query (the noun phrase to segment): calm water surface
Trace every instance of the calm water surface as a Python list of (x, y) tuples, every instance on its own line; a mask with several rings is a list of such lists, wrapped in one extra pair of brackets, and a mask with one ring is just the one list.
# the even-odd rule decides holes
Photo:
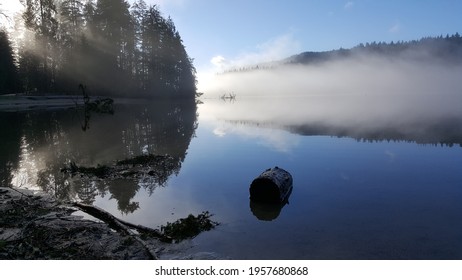
[[(60, 198), (75, 199), (94, 204), (128, 221), (153, 227), (208, 210), (221, 225), (185, 243), (186, 254), (209, 252), (221, 258), (246, 259), (462, 259), (462, 161), (461, 117), (435, 113), (428, 119), (413, 116), (394, 123), (392, 116), (380, 115), (376, 118), (365, 118), (348, 112), (322, 119), (322, 114), (309, 109), (320, 99), (288, 101), (287, 110), (276, 111), (263, 101), (247, 100), (224, 101), (207, 99), (196, 108), (195, 104), (135, 102), (116, 106), (114, 115), (92, 113), (87, 126), (81, 110), (6, 112), (1, 112), (0, 179), (4, 185), (11, 184), (17, 187), (44, 190)], [(102, 180), (73, 177), (59, 171), (71, 161), (84, 166), (107, 164), (143, 153), (168, 154), (176, 158), (175, 165), (164, 173), (164, 177), (154, 180), (148, 176), (134, 180), (128, 179)], [(269, 207), (250, 203), (248, 189), (252, 180), (268, 167), (278, 166), (290, 171), (294, 180), (294, 188), (288, 203), (282, 207)], [(304, 108), (296, 107), (302, 103)]]

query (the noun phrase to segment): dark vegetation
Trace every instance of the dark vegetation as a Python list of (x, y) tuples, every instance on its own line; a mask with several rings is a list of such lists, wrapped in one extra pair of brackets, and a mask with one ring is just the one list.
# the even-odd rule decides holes
[(178, 160), (168, 155), (157, 155), (149, 154), (147, 155), (142, 155), (119, 161), (110, 166), (106, 165), (98, 165), (95, 167), (89, 167), (79, 166), (74, 162), (70, 162), (69, 167), (65, 167), (61, 169), (61, 172), (84, 176), (93, 176), (102, 179), (126, 178), (128, 177), (135, 178), (141, 176), (150, 176), (155, 178), (159, 181), (166, 182), (170, 174), (171, 170), (175, 168)]
[(19, 77), (17, 71), (16, 63), (11, 45), (9, 40), (8, 35), (5, 31), (0, 30), (0, 93), (11, 93), (15, 92), (20, 89), (20, 84)]
[[(99, 95), (115, 95), (153, 97), (195, 97), (196, 81), (192, 59), (188, 57), (180, 36), (172, 20), (164, 18), (156, 6), (149, 6), (142, 0), (137, 1), (131, 6), (124, 0), (28, 0), (23, 2), (25, 9), (21, 19), (17, 19), (16, 26), (23, 26), (16, 33), (21, 35), (14, 42), (10, 41), (4, 31), (0, 32), (0, 94), (18, 92), (30, 94), (71, 94), (77, 92), (77, 84), (84, 84)], [(12, 46), (17, 46), (17, 55), (13, 50)]]
[(417, 61), (432, 59), (432, 62), (443, 62), (449, 65), (457, 65), (462, 63), (462, 36), (458, 33), (444, 36), (422, 38), (419, 40), (392, 42), (389, 43), (383, 42), (362, 43), (357, 46), (350, 49), (342, 49), (320, 52), (305, 52), (292, 56), (281, 61), (263, 64), (254, 65), (249, 67), (228, 70), (225, 73), (239, 72), (270, 69), (283, 65), (299, 64), (310, 65), (361, 56), (375, 55), (392, 59), (413, 59)]
[(161, 226), (161, 232), (167, 236), (171, 237), (176, 242), (196, 237), (199, 234), (204, 231), (208, 231), (214, 228), (219, 224), (210, 219), (212, 215), (207, 211), (205, 211), (200, 214), (196, 216), (189, 214), (188, 217), (180, 219), (172, 223), (168, 222), (165, 226)]

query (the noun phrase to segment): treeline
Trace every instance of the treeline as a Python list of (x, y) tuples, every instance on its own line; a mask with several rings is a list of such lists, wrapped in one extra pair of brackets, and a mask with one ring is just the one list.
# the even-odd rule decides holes
[[(174, 96), (194, 97), (196, 87), (195, 70), (172, 20), (164, 18), (156, 6), (149, 6), (142, 0), (138, 0), (131, 6), (124, 0), (24, 0), (25, 9), (21, 19), (23, 27), (20, 38), (15, 43), (17, 50), (15, 55), (5, 33), (0, 36), (1, 52), (0, 69), (11, 69), (12, 60), (15, 69), (10, 76), (8, 85), (0, 84), (0, 93), (13, 92), (24, 92), (30, 94), (75, 93), (79, 84), (83, 84), (95, 94), (110, 95), (168, 97)], [(4, 55), (3, 47), (4, 43), (8, 46)]]
[(375, 42), (358, 45), (350, 49), (341, 48), (336, 50), (319, 52), (304, 52), (290, 57), (278, 62), (268, 62), (244, 67), (229, 69), (222, 74), (262, 70), (270, 70), (282, 65), (299, 64), (314, 64), (343, 59), (364, 55), (374, 55), (384, 57), (391, 59), (413, 59), (419, 61), (432, 60), (432, 62), (442, 62), (450, 64), (458, 64), (462, 63), (462, 36), (458, 33), (457, 34), (434, 37), (427, 37), (419, 40), (392, 42), (388, 43), (384, 42)]
[(346, 58), (359, 55), (378, 55), (384, 57), (402, 59), (430, 59), (434, 61), (439, 61), (451, 63), (458, 63), (462, 62), (462, 38), (459, 33), (449, 36), (427, 37), (419, 40), (391, 42), (390, 43), (382, 42), (376, 42), (361, 44), (350, 49), (341, 49), (323, 52), (306, 52), (290, 57), (283, 61), (284, 64), (305, 64), (320, 63), (332, 60)]

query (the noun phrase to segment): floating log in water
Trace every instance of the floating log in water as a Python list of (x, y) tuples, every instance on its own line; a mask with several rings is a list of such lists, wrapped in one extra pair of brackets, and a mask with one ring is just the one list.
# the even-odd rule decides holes
[(282, 203), (287, 200), (292, 190), (293, 186), (293, 180), (291, 174), (285, 170), (280, 168), (276, 166), (276, 167), (268, 169), (261, 174), (255, 179), (252, 182), (249, 189), (250, 193), (250, 198), (252, 201), (270, 203)]

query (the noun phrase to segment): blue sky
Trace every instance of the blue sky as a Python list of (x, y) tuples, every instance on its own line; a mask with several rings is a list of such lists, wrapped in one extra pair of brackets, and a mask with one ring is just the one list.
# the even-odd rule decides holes
[(433, 36), (462, 33), (462, 0), (355, 0), (351, 1), (339, 0), (232, 0), (145, 0), (149, 3), (158, 4), (164, 16), (171, 16), (178, 29), (190, 56), (195, 59), (195, 65), (199, 72), (203, 71), (216, 70), (234, 65), (258, 62), (258, 60), (277, 60), (304, 51), (320, 51), (352, 47), (361, 43), (376, 41), (393, 41), (419, 39), (426, 36)]
[[(279, 0), (144, 0), (150, 4), (157, 4), (164, 16), (171, 16), (179, 31), (189, 54), (194, 60), (198, 72), (219, 71), (230, 67), (281, 59), (291, 55), (305, 51), (322, 51), (342, 48), (349, 48), (359, 44), (375, 41), (393, 41), (419, 39), (425, 36), (433, 36), (462, 33), (462, 0)], [(3, 7), (9, 7), (19, 0), (0, 0)]]

